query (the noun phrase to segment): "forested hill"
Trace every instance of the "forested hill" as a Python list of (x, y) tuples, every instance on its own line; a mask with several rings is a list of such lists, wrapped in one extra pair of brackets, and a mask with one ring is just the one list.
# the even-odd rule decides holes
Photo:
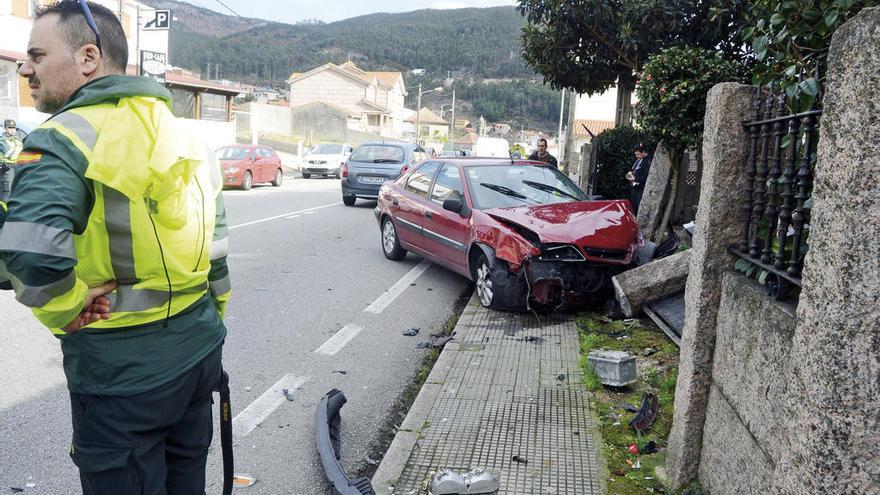
[(171, 35), (171, 62), (175, 65), (205, 72), (209, 63), (213, 72), (220, 63), (220, 77), (245, 81), (282, 83), (293, 71), (305, 71), (329, 61), (340, 63), (350, 59), (366, 70), (403, 70), (422, 68), (435, 75), (445, 74), (447, 70), (462, 71), (479, 78), (533, 77), (533, 72), (525, 67), (520, 55), (520, 34), (524, 21), (513, 7), (475, 8), (448, 10), (423, 10), (399, 14), (373, 14), (326, 24), (318, 23), (292, 25), (224, 15), (186, 3), (169, 0), (146, 0), (152, 7), (172, 9), (175, 19)]

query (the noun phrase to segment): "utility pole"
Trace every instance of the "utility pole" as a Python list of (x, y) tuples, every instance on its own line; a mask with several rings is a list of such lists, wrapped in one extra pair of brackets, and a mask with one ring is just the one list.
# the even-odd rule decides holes
[(456, 100), (455, 93), (455, 89), (453, 89), (452, 94), (451, 126), (451, 131), (452, 147), (454, 151), (455, 140), (454, 142), (455, 132), (455, 104)]
[(417, 112), (416, 135), (416, 145), (420, 145), (420, 117), (421, 103), (422, 89), (422, 85), (420, 82), (418, 88), (417, 108)]
[(559, 128), (557, 138), (557, 147), (558, 161), (561, 161), (563, 158), (562, 154), (563, 150), (561, 145), (563, 128), (563, 115), (565, 107), (565, 88), (563, 88), (561, 92), (560, 114), (559, 117)]

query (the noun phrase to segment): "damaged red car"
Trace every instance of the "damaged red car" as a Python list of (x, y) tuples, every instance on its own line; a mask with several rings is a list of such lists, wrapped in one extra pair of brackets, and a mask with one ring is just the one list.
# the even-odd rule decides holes
[(642, 242), (635, 216), (627, 200), (592, 200), (567, 177), (554, 167), (539, 162), (476, 158), (453, 158), (427, 161), (394, 181), (388, 181), (381, 188), (375, 213), (380, 226), (382, 250), (387, 259), (400, 260), (411, 250), (474, 281), (481, 304), (491, 308), (517, 311), (532, 308), (553, 309), (585, 303), (606, 296), (611, 277), (633, 265)]

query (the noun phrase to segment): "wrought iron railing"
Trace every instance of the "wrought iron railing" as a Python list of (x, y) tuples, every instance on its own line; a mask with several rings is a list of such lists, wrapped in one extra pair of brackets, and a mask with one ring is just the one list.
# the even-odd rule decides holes
[(739, 243), (731, 248), (731, 252), (739, 257), (736, 267), (763, 284), (768, 294), (776, 299), (795, 298), (801, 285), (801, 271), (809, 232), (810, 206), (819, 122), (822, 111), (814, 105), (811, 110), (792, 114), (790, 108), (799, 104), (798, 95), (790, 99), (784, 91), (777, 91), (772, 86), (756, 90), (754, 119), (743, 123), (749, 137), (744, 167), (748, 178), (744, 191), (741, 211), (742, 229)]

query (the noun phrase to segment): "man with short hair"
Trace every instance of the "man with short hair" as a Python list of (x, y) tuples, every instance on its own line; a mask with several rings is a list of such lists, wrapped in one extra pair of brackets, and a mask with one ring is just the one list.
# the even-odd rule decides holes
[(22, 143), (17, 134), (17, 129), (15, 121), (11, 119), (5, 119), (4, 124), (5, 131), (0, 138), (0, 201), (7, 201), (11, 190), (11, 185), (14, 174), (14, 166), (18, 156), (22, 149)]
[(151, 79), (124, 76), (128, 57), (126, 37), (118, 19), (109, 9), (91, 2), (66, 0), (38, 8), (20, 75), (26, 78), (37, 109), (53, 115), (26, 138), (24, 150), (19, 157), (11, 202), (0, 205), (0, 287), (11, 284), (18, 301), (31, 308), (37, 319), (59, 338), (71, 401), (73, 436), (70, 454), (79, 471), (85, 495), (155, 494), (186, 495), (205, 494), (205, 466), (212, 435), (212, 392), (220, 384), (222, 346), (226, 333), (222, 317), (230, 291), (226, 262), (227, 236), (221, 172), (212, 151), (171, 114), (171, 93)]
[(528, 158), (530, 160), (541, 161), (557, 167), (558, 163), (556, 158), (547, 152), (548, 144), (546, 138), (539, 138), (537, 142), (537, 150), (531, 154)]
[(635, 147), (634, 152), (636, 159), (631, 168), (626, 175), (626, 179), (630, 182), (631, 188), (631, 192), (630, 197), (633, 208), (633, 212), (637, 213), (644, 190), (645, 185), (649, 172), (651, 164), (651, 159), (648, 152), (649, 148), (645, 145), (640, 143)]

